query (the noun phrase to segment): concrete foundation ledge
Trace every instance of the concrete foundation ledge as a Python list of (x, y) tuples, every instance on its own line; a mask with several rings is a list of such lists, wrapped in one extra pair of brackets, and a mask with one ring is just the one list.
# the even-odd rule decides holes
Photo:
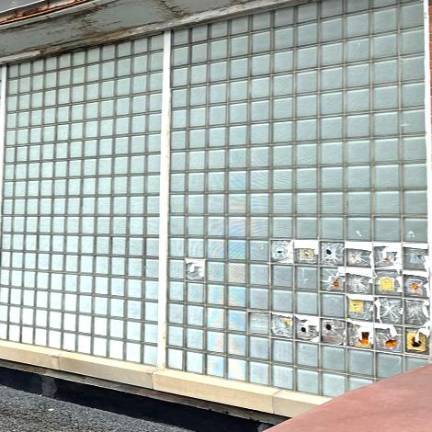
[(0, 359), (13, 362), (26, 364), (43, 368), (70, 373), (153, 390), (157, 391), (251, 410), (288, 417), (294, 417), (328, 401), (329, 398), (282, 390), (275, 388), (174, 370), (159, 369), (155, 367), (97, 357), (48, 348), (5, 341), (0, 341)]

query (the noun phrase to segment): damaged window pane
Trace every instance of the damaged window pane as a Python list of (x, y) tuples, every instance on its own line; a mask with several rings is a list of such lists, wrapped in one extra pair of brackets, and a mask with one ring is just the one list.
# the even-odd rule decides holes
[(384, 323), (393, 324), (398, 324), (402, 323), (403, 315), (402, 300), (398, 299), (394, 299), (383, 297), (376, 299), (377, 313), (377, 320)]
[(373, 329), (371, 325), (368, 326), (350, 322), (348, 324), (348, 342), (349, 346), (361, 348), (372, 348), (373, 344)]
[(286, 263), (292, 264), (293, 260), (292, 241), (290, 240), (271, 240), (271, 258), (273, 262)]
[(351, 318), (371, 321), (373, 318), (373, 303), (372, 299), (368, 300), (369, 299), (362, 299), (355, 297), (348, 297), (348, 316)]
[(427, 250), (418, 248), (404, 248), (404, 268), (408, 269), (417, 270), (426, 270)]
[(413, 296), (428, 297), (428, 280), (426, 277), (411, 275), (404, 275), (404, 288), (406, 296)]
[(322, 342), (330, 344), (341, 345), (345, 345), (346, 326), (344, 321), (337, 320), (331, 319), (323, 319), (321, 323), (321, 336)]
[(429, 354), (429, 335), (423, 333), (421, 329), (414, 329), (406, 328), (406, 351), (410, 353), (423, 354)]
[(293, 337), (293, 316), (284, 315), (272, 314), (272, 330), (273, 334), (279, 336), (289, 338)]
[(343, 265), (344, 261), (344, 243), (337, 243), (323, 242), (321, 244), (321, 248), (320, 252), (321, 256), (321, 263), (323, 264), (339, 266), (339, 265)]
[(366, 276), (351, 274), (346, 274), (346, 283), (347, 291), (351, 293), (367, 294), (372, 293), (372, 287), (371, 278)]
[(315, 252), (315, 249), (311, 248), (296, 248), (295, 251), (295, 259), (297, 263), (314, 264), (318, 263), (317, 262), (317, 258), (318, 258)]
[(204, 281), (205, 277), (205, 260), (201, 259), (197, 259), (185, 258), (185, 265), (186, 279), (194, 281)]
[(395, 329), (393, 326), (393, 329), (377, 328), (375, 330), (375, 337), (376, 349), (381, 350), (389, 351), (400, 352), (402, 348), (402, 338), (401, 329)]
[(308, 341), (317, 340), (318, 342), (319, 334), (319, 323), (315, 317), (308, 319), (304, 319), (296, 317), (296, 338), (303, 340), (310, 340)]
[(374, 262), (376, 268), (397, 267), (400, 265), (400, 260), (399, 253), (395, 247), (385, 246), (375, 246), (374, 249)]
[(344, 290), (344, 275), (339, 274), (339, 270), (332, 268), (323, 268), (321, 272), (321, 289), (325, 291), (335, 291), (340, 292)]
[(429, 302), (425, 300), (405, 300), (405, 322), (408, 324), (421, 326), (425, 324), (429, 319)]
[(394, 271), (377, 271), (376, 273), (375, 286), (376, 292), (380, 294), (395, 295), (400, 295), (402, 287), (399, 280), (399, 276), (398, 272)]
[(264, 313), (252, 312), (249, 315), (249, 330), (251, 333), (264, 334), (268, 334), (269, 330), (269, 314)]
[(347, 265), (350, 266), (366, 267), (370, 267), (371, 263), (371, 251), (367, 250), (359, 249), (347, 249), (346, 253), (347, 259)]

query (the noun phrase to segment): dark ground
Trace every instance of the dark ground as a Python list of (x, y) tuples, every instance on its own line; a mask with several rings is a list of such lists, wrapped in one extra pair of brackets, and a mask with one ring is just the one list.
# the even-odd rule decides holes
[(127, 432), (183, 432), (189, 430), (178, 427), (112, 413), (93, 408), (84, 407), (73, 403), (56, 400), (6, 387), (0, 385), (0, 432), (7, 432)]

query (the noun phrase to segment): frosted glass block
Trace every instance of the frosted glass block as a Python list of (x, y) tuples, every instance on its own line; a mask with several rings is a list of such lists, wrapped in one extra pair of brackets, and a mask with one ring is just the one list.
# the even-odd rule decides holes
[(246, 289), (243, 287), (233, 286), (229, 286), (228, 289), (228, 304), (231, 306), (235, 306), (244, 307), (246, 304)]
[(415, 26), (421, 26), (423, 21), (423, 10), (420, 4), (408, 4), (401, 7), (400, 11), (401, 27), (404, 28)]
[(269, 341), (267, 338), (251, 337), (249, 339), (249, 353), (252, 358), (261, 359), (265, 360), (269, 358)]
[(427, 223), (425, 219), (417, 219), (411, 218), (405, 220), (404, 225), (404, 241), (417, 241), (421, 242), (426, 241), (427, 236), (426, 231)]
[(386, 378), (398, 374), (402, 372), (402, 357), (400, 356), (381, 353), (377, 353), (377, 374), (379, 378)]
[(242, 335), (234, 334), (228, 334), (228, 353), (232, 355), (237, 355), (244, 356), (246, 353), (246, 337)]
[(318, 372), (312, 371), (311, 370), (297, 369), (297, 391), (303, 392), (317, 394), (319, 389), (319, 376)]
[(247, 316), (245, 312), (241, 311), (233, 310), (229, 310), (228, 313), (228, 328), (229, 330), (240, 331), (244, 331), (246, 330), (247, 322)]
[(318, 367), (318, 345), (314, 344), (301, 343), (297, 343), (296, 351), (297, 357), (297, 362), (299, 365), (313, 367)]
[(230, 379), (243, 380), (243, 382), (246, 378), (246, 361), (238, 359), (230, 358), (228, 358), (228, 378)]
[(313, 293), (305, 292), (300, 292), (296, 294), (296, 300), (297, 304), (296, 305), (297, 313), (301, 314), (305, 314), (316, 315), (318, 312), (318, 298), (317, 294)]
[(322, 348), (321, 360), (323, 369), (327, 369), (341, 371), (345, 371), (345, 351), (343, 348), (324, 346)]
[(336, 375), (324, 373), (322, 376), (323, 394), (326, 396), (333, 397), (341, 395), (345, 392), (346, 382), (346, 377), (341, 375)]
[(254, 362), (250, 362), (249, 368), (250, 380), (252, 383), (264, 385), (268, 385), (269, 383), (269, 370), (270, 368), (268, 364)]
[(203, 373), (203, 354), (192, 352), (187, 352), (186, 355), (186, 369), (188, 372)]
[(374, 371), (373, 358), (373, 353), (371, 352), (355, 350), (349, 350), (349, 371), (352, 373), (366, 375), (373, 375)]
[(225, 373), (225, 359), (222, 357), (217, 356), (213, 355), (208, 355), (207, 358), (207, 374), (220, 377), (224, 377)]

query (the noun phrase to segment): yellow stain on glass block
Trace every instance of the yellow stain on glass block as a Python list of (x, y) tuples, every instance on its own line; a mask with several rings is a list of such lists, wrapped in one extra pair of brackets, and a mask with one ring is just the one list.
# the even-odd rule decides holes
[(427, 351), (428, 347), (428, 342), (427, 337), (423, 334), (416, 331), (410, 331), (408, 330), (406, 334), (406, 347), (407, 351), (412, 352), (423, 353)]
[(349, 304), (349, 312), (354, 313), (363, 313), (364, 311), (364, 301), (362, 300), (356, 300), (350, 299)]
[(385, 292), (394, 292), (395, 290), (395, 281), (393, 278), (389, 277), (381, 277), (379, 280), (379, 285), (380, 291)]

